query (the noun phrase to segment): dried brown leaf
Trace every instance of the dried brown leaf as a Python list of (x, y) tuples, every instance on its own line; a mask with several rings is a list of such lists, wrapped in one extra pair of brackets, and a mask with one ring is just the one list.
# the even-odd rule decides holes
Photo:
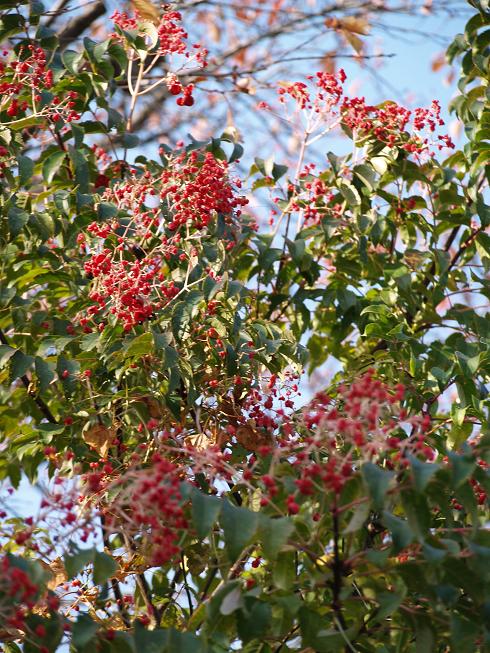
[(184, 441), (187, 446), (191, 446), (193, 448), (198, 452), (204, 451), (214, 444), (211, 439), (207, 435), (203, 433), (199, 433), (193, 435), (187, 436)]
[(239, 444), (240, 444), (245, 448), (253, 452), (257, 451), (260, 447), (272, 444), (272, 439), (270, 435), (260, 431), (249, 425), (243, 425), (238, 428), (236, 432), (236, 438)]
[(112, 442), (115, 436), (115, 432), (113, 428), (108, 428), (102, 425), (96, 424), (82, 433), (83, 440), (99, 454), (102, 458), (106, 457)]

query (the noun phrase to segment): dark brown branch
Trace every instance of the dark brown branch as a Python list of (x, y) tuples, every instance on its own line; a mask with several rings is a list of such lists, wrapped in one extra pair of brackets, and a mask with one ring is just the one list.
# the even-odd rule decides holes
[(189, 610), (191, 616), (193, 613), (192, 597), (191, 595), (189, 586), (187, 580), (187, 573), (185, 567), (185, 563), (183, 554), (181, 554), (181, 567), (183, 575), (184, 582), (184, 586), (188, 602)]
[(97, 0), (93, 5), (87, 9), (84, 13), (70, 21), (66, 27), (62, 30), (58, 36), (61, 47), (65, 47), (70, 43), (75, 40), (93, 24), (97, 18), (105, 14), (106, 8), (104, 0)]

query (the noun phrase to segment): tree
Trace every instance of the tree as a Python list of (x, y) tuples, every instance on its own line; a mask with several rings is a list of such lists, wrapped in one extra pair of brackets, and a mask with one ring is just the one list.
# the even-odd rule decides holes
[[(15, 488), (23, 475), (45, 484), (40, 512), (26, 520), (13, 516), (7, 500), (1, 519), (0, 627), (4, 650), (49, 653), (68, 641), (73, 651), (312, 651), (484, 651), (489, 648), (488, 391), (490, 366), (487, 319), (489, 253), (489, 11), (487, 2), (473, 0), (474, 14), (448, 50), (449, 61), (461, 60), (459, 92), (452, 109), (465, 126), (465, 146), (457, 151), (444, 130), (438, 103), (411, 111), (391, 101), (376, 106), (346, 95), (342, 69), (280, 83), (275, 97), (258, 110), (281, 114), (301, 135), (293, 169), (269, 157), (256, 158), (245, 181), (235, 167), (245, 154), (236, 129), (228, 129), (208, 142), (190, 138), (171, 146), (140, 148), (134, 121), (137, 94), (163, 57), (168, 67), (161, 83), (181, 111), (193, 113), (194, 85), (181, 71), (192, 65), (206, 70), (207, 46), (188, 43), (184, 15), (166, 6), (158, 17), (115, 15), (114, 33), (102, 42), (85, 40), (83, 50), (64, 49), (53, 34), (35, 26), (43, 8), (32, 2), (28, 22), (18, 9), (2, 14), (3, 37), (12, 43), (1, 56), (0, 136), (2, 284), (0, 290), (1, 476)], [(311, 157), (312, 146), (333, 130), (341, 130), (353, 148), (346, 156), (328, 153), (324, 164)], [(310, 398), (304, 381), (330, 357), (338, 359), (342, 371)], [(124, 115), (112, 107), (122, 79), (127, 81), (131, 98)], [(249, 199), (270, 197), (273, 210), (265, 218), (250, 210)]]

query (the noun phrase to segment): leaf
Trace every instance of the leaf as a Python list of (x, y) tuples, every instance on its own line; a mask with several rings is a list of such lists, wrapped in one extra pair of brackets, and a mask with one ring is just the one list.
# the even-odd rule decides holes
[[(134, 629), (134, 640), (135, 650), (141, 653), (162, 653), (167, 650), (168, 635), (168, 631), (160, 629), (148, 630), (136, 619)], [(177, 649), (174, 653), (178, 653)]]
[(152, 353), (154, 349), (154, 341), (152, 333), (145, 333), (133, 339), (125, 346), (125, 357), (141, 357), (148, 354)]
[(452, 469), (452, 484), (453, 488), (457, 488), (465, 482), (472, 474), (476, 466), (476, 464), (473, 458), (469, 458), (465, 456), (461, 456), (453, 452), (448, 452), (448, 456)]
[(17, 120), (8, 123), (8, 128), (14, 131), (22, 130), (29, 127), (42, 124), (44, 118), (32, 116), (29, 116), (24, 118)]
[(79, 67), (82, 62), (84, 58), (83, 52), (79, 52), (71, 50), (65, 50), (62, 55), (62, 61), (66, 69), (71, 73), (76, 75), (79, 71)]
[(382, 621), (392, 614), (399, 607), (406, 595), (406, 590), (402, 591), (396, 592), (382, 592), (376, 595), (376, 599), (379, 603), (379, 606), (375, 616), (375, 621)]
[(15, 238), (22, 230), (24, 226), (28, 223), (29, 219), (29, 214), (25, 211), (16, 206), (12, 206), (8, 212), (8, 221), (9, 231), (12, 238)]
[(10, 361), (10, 376), (12, 381), (13, 381), (20, 377), (24, 376), (29, 369), (32, 365), (34, 361), (34, 356), (26, 355), (19, 350), (17, 350), (11, 358)]
[(385, 524), (390, 532), (392, 537), (394, 553), (396, 554), (411, 544), (414, 538), (413, 534), (407, 522), (393, 515), (387, 511), (383, 511), (383, 520)]
[(237, 617), (237, 626), (238, 634), (244, 644), (250, 641), (263, 637), (267, 631), (272, 618), (272, 609), (269, 604), (254, 597), (247, 597), (245, 601), (245, 607), (238, 612)]
[(343, 181), (340, 185), (339, 189), (345, 200), (350, 208), (359, 206), (361, 203), (361, 198), (356, 188), (351, 184), (347, 182)]
[(81, 193), (87, 193), (89, 190), (89, 170), (87, 161), (82, 151), (78, 150), (71, 146), (69, 146), (69, 156), (74, 170), (75, 182), (78, 186)]
[(370, 512), (370, 505), (368, 502), (364, 502), (357, 505), (355, 509), (351, 518), (348, 524), (343, 531), (344, 534), (347, 534), (355, 532), (362, 528), (366, 522)]
[(50, 364), (39, 356), (35, 356), (35, 369), (37, 377), (39, 381), (39, 387), (41, 392), (45, 392), (55, 377), (55, 373), (54, 370)]
[(374, 510), (380, 510), (383, 508), (386, 494), (391, 481), (394, 477), (394, 473), (383, 469), (372, 463), (365, 463), (362, 467), (361, 471), (363, 479), (366, 485), (373, 503)]
[(55, 226), (52, 216), (46, 213), (34, 213), (29, 218), (29, 225), (33, 227), (43, 241), (47, 240), (54, 235)]
[(220, 519), (220, 523), (223, 529), (225, 545), (229, 558), (232, 562), (237, 559), (245, 547), (251, 540), (256, 532), (258, 524), (258, 514), (247, 509), (235, 507), (226, 499), (223, 503)]
[(47, 569), (51, 575), (51, 579), (48, 581), (47, 585), (48, 589), (54, 590), (60, 585), (64, 583), (68, 580), (68, 576), (62, 559), (59, 557), (52, 561), (49, 565), (46, 565)]
[(365, 17), (357, 16), (348, 16), (337, 20), (340, 24), (341, 29), (347, 31), (363, 35), (369, 34), (370, 28), (369, 22)]
[(20, 154), (17, 158), (18, 163), (19, 177), (19, 185), (22, 186), (32, 179), (33, 174), (34, 170), (34, 161), (28, 157)]
[(195, 529), (199, 538), (203, 539), (209, 534), (221, 511), (223, 501), (217, 497), (205, 494), (194, 488), (192, 495), (192, 518)]
[(17, 350), (7, 345), (0, 344), (0, 369), (10, 360)]
[(232, 613), (243, 606), (243, 599), (240, 588), (239, 586), (235, 586), (231, 591), (227, 593), (222, 602), (219, 609), (220, 613), (226, 616)]
[(423, 493), (434, 474), (439, 470), (439, 465), (432, 463), (426, 463), (419, 460), (415, 457), (411, 456), (410, 459), (411, 469), (415, 487), (418, 493)]
[(92, 641), (95, 636), (99, 627), (97, 623), (92, 620), (87, 614), (79, 614), (76, 622), (72, 626), (72, 643), (76, 650), (81, 650)]
[(353, 172), (363, 183), (370, 191), (373, 191), (376, 185), (376, 174), (374, 170), (370, 165), (366, 164), (361, 164), (354, 167)]
[(94, 583), (98, 585), (104, 584), (108, 579), (116, 574), (118, 567), (116, 562), (113, 557), (104, 552), (96, 552), (94, 558), (93, 575)]
[(94, 548), (78, 550), (74, 555), (64, 555), (64, 565), (69, 579), (74, 577), (90, 563), (94, 560)]
[(82, 432), (82, 437), (85, 443), (94, 449), (102, 458), (106, 457), (112, 442), (115, 436), (115, 430), (100, 424), (97, 424)]
[(286, 591), (291, 591), (296, 579), (296, 573), (295, 556), (293, 551), (280, 553), (273, 567), (273, 577), (274, 585), (281, 590)]
[(62, 151), (54, 151), (43, 163), (42, 170), (43, 178), (47, 183), (51, 183), (51, 182), (61, 166), (66, 156), (66, 152)]
[(289, 517), (272, 518), (263, 514), (259, 514), (259, 523), (258, 534), (264, 554), (269, 560), (275, 560), (278, 554), (294, 530), (294, 525), (292, 521)]

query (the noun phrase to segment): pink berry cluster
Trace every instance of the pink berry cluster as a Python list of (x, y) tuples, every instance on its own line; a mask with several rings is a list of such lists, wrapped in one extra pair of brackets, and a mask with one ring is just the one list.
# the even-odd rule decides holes
[(120, 532), (127, 535), (131, 533), (142, 533), (144, 541), (143, 548), (149, 551), (148, 559), (151, 565), (158, 566), (169, 562), (180, 550), (178, 544), (181, 535), (189, 527), (184, 514), (179, 486), (181, 479), (180, 471), (174, 463), (159, 454), (154, 454), (148, 467), (128, 471), (116, 481), (116, 485), (122, 488), (116, 499), (105, 508), (101, 508), (105, 513), (108, 532)]
[[(198, 43), (194, 44), (189, 48), (187, 43), (188, 35), (182, 24), (182, 15), (177, 11), (170, 9), (168, 5), (164, 5), (157, 27), (158, 43), (156, 50), (161, 57), (181, 57), (184, 63), (179, 67), (178, 72), (183, 73), (191, 61), (195, 61), (198, 66), (203, 68), (207, 66), (206, 56), (209, 52)], [(176, 101), (179, 106), (190, 106), (194, 105), (193, 91), (195, 87), (191, 84), (184, 84), (175, 72), (168, 72), (164, 80), (170, 93), (175, 96), (179, 96)], [(115, 25), (123, 31), (135, 31), (144, 35), (143, 20), (137, 12), (131, 17), (123, 12), (116, 11), (112, 17)], [(124, 42), (124, 38), (119, 34), (112, 35)]]
[[(168, 264), (190, 266), (190, 258), (198, 256), (200, 237), (195, 240), (196, 245), (190, 247), (188, 238), (192, 233), (204, 237), (206, 228), (221, 214), (229, 227), (235, 224), (248, 200), (237, 194), (241, 181), (230, 179), (227, 163), (216, 159), (212, 153), (192, 151), (189, 155), (182, 154), (170, 160), (158, 177), (146, 171), (139, 175), (134, 170), (129, 180), (113, 184), (104, 191), (103, 200), (113, 202), (130, 223), (124, 227), (117, 219), (106, 223), (92, 223), (77, 239), (82, 251), (90, 255), (84, 266), (85, 272), (93, 281), (90, 297), (93, 303), (79, 319), (86, 332), (95, 327), (102, 330), (106, 323), (104, 316), (108, 313), (114, 315), (126, 331), (148, 319), (165, 306), (179, 293), (180, 289), (167, 272)], [(235, 241), (230, 237), (226, 246), (232, 247)]]
[(326, 114), (331, 113), (334, 107), (338, 105), (342, 97), (343, 93), (342, 85), (346, 78), (344, 70), (340, 69), (336, 75), (323, 72), (317, 72), (314, 76), (312, 75), (307, 77), (307, 82), (293, 82), (281, 83), (278, 89), (279, 100), (282, 104), (286, 104), (289, 99), (293, 100), (299, 109), (310, 111), (316, 114)]
[[(308, 76), (305, 82), (281, 82), (278, 89), (280, 103), (284, 105), (291, 101), (295, 109), (306, 116), (305, 130), (310, 134), (321, 131), (325, 133), (334, 127), (342, 124), (351, 130), (355, 141), (377, 140), (387, 145), (400, 147), (412, 154), (419, 154), (434, 146), (441, 150), (444, 146), (450, 148), (455, 147), (448, 135), (435, 135), (437, 128), (445, 124), (440, 115), (441, 110), (438, 102), (434, 100), (429, 108), (417, 108), (412, 111), (394, 102), (389, 102), (376, 106), (367, 104), (364, 97), (349, 97), (345, 95), (343, 85), (346, 79), (345, 73), (342, 69), (336, 74), (321, 72)], [(270, 108), (266, 103), (261, 102), (259, 108)]]
[[(429, 108), (416, 108), (413, 112), (391, 101), (379, 106), (368, 105), (363, 97), (359, 98), (344, 98), (341, 108), (342, 122), (354, 132), (357, 141), (373, 138), (384, 143), (389, 146), (398, 146), (410, 153), (421, 154), (433, 145), (431, 134), (435, 133), (437, 126), (443, 126), (444, 122), (440, 116), (440, 104), (434, 100)], [(437, 148), (441, 149), (445, 146), (450, 148), (455, 147), (448, 135), (439, 135)]]
[(41, 114), (55, 123), (61, 120), (68, 122), (80, 119), (80, 114), (75, 110), (77, 95), (76, 91), (68, 91), (62, 95), (56, 95), (51, 101), (49, 107), (38, 107), (42, 99), (41, 92), (52, 90), (54, 82), (52, 70), (47, 67), (47, 60), (45, 51), (40, 47), (32, 45), (21, 48), (17, 57), (12, 57), (8, 51), (4, 51), (0, 60), (0, 93), (2, 97), (0, 107), (5, 110), (8, 117), (13, 119), (24, 117), (28, 111), (37, 115)]
[[(381, 463), (391, 469), (404, 469), (409, 463), (409, 454), (425, 460), (432, 460), (436, 453), (427, 443), (427, 431), (430, 425), (430, 418), (408, 416), (398, 403), (404, 398), (404, 387), (400, 384), (393, 390), (381, 381), (375, 378), (373, 369), (351, 384), (339, 387), (335, 399), (320, 392), (304, 410), (300, 420), (293, 430), (286, 419), (287, 432), (276, 440), (276, 448), (268, 448), (274, 459), (270, 471), (261, 478), (264, 487), (263, 506), (275, 500), (281, 490), (281, 478), (275, 476), (274, 469), (281, 459), (286, 459), (296, 472), (295, 484), (298, 492), (287, 495), (286, 501), (289, 513), (298, 512), (302, 497), (312, 496), (325, 491), (339, 493), (349, 478), (359, 470), (359, 466), (366, 462)], [(252, 477), (249, 470), (246, 477)]]

